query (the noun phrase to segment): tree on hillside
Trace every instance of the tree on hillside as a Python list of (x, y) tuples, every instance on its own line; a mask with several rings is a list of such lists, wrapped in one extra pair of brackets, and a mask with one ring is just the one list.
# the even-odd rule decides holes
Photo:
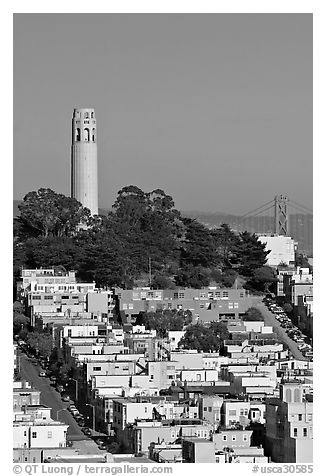
[(255, 269), (263, 267), (266, 263), (267, 257), (270, 251), (266, 251), (265, 244), (260, 242), (257, 236), (246, 231), (241, 233), (240, 234), (240, 240), (236, 252), (236, 257), (238, 265), (239, 272), (245, 276), (252, 277)]
[(208, 286), (210, 283), (210, 278), (211, 274), (209, 268), (205, 268), (201, 266), (195, 266), (191, 264), (186, 265), (179, 270), (175, 276), (175, 282), (177, 286), (184, 287), (189, 287), (198, 289), (204, 287)]
[(215, 228), (210, 232), (213, 239), (216, 252), (220, 259), (220, 263), (224, 272), (225, 269), (231, 268), (234, 263), (236, 262), (237, 250), (240, 241), (238, 236), (231, 230), (228, 224), (222, 224), (219, 228)]
[(238, 277), (238, 273), (235, 270), (231, 269), (225, 269), (222, 274), (221, 283), (223, 286), (231, 288), (234, 284), (237, 277)]
[(271, 289), (269, 289), (271, 285), (277, 283), (277, 278), (276, 273), (274, 269), (268, 266), (262, 266), (262, 267), (255, 269), (253, 273), (252, 277), (250, 281), (250, 285), (256, 289), (256, 290), (266, 292), (264, 293), (269, 293)]
[(149, 208), (148, 198), (145, 192), (136, 186), (132, 185), (121, 188), (119, 192), (116, 200), (112, 207), (115, 214), (120, 223), (124, 226), (125, 232), (135, 231), (141, 228), (143, 218), (146, 214)]
[(195, 220), (184, 217), (183, 222), (186, 228), (184, 239), (181, 244), (181, 250), (180, 263), (181, 267), (192, 266), (196, 267), (200, 266), (204, 268), (216, 264), (216, 256), (214, 242), (209, 231), (206, 227)]
[(114, 227), (122, 242), (126, 244), (127, 251), (139, 272), (148, 272), (149, 257), (151, 260), (152, 272), (157, 272), (166, 271), (170, 265), (178, 259), (179, 252), (180, 220), (180, 214), (174, 207), (174, 203), (172, 198), (159, 189), (146, 193), (135, 186), (127, 186), (118, 192), (118, 197), (113, 206), (113, 212), (109, 218), (113, 223)]
[(20, 213), (18, 220), (19, 225), (18, 230), (21, 235), (27, 237), (34, 237), (41, 236), (45, 237), (54, 236), (58, 237), (65, 236), (70, 236), (75, 233), (80, 223), (87, 224), (90, 217), (90, 211), (82, 206), (76, 199), (64, 196), (63, 194), (58, 194), (50, 189), (41, 188), (37, 191), (30, 192), (25, 195), (22, 203), (18, 206)]
[(162, 275), (158, 273), (153, 278), (151, 285), (153, 289), (175, 289), (176, 286), (170, 277), (165, 275)]

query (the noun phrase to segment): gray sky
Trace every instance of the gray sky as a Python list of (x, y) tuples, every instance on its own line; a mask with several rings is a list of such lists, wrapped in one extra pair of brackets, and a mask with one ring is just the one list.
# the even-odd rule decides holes
[(99, 172), (99, 205), (105, 208), (112, 205), (120, 188), (131, 183), (146, 191), (161, 188), (173, 197), (178, 209), (245, 213), (270, 200), (279, 193), (312, 208), (312, 14), (14, 14), (14, 198), (21, 199), (27, 192), (47, 186), (60, 193), (70, 195), (70, 164), (71, 120), (74, 107), (94, 107), (97, 117)]

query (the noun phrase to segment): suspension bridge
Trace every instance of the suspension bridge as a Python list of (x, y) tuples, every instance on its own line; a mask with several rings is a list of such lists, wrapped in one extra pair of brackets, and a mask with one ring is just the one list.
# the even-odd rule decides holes
[(239, 231), (247, 230), (252, 233), (271, 234), (290, 236), (297, 241), (301, 250), (307, 253), (312, 253), (313, 241), (313, 210), (308, 207), (288, 198), (283, 195), (276, 195), (274, 199), (238, 217), (234, 217), (233, 223), (228, 224)]

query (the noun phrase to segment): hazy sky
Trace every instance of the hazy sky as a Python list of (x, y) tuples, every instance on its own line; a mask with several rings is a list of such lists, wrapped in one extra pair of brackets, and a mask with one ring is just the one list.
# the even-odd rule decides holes
[(70, 194), (70, 166), (71, 120), (74, 107), (94, 107), (97, 119), (99, 174), (99, 205), (110, 208), (122, 186), (133, 184), (148, 192), (158, 187), (173, 196), (177, 209), (215, 211), (243, 214), (270, 200), (279, 193), (312, 208), (312, 14), (14, 14), (14, 198), (20, 199), (29, 191), (48, 186), (59, 193)]

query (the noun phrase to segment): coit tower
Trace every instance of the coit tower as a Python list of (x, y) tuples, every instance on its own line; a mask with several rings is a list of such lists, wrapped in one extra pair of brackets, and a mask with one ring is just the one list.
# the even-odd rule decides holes
[(72, 140), (71, 163), (71, 196), (83, 204), (83, 206), (89, 209), (92, 215), (98, 215), (98, 176), (97, 153), (97, 134), (95, 114), (94, 109), (90, 108), (79, 108), (74, 110), (72, 122)]

